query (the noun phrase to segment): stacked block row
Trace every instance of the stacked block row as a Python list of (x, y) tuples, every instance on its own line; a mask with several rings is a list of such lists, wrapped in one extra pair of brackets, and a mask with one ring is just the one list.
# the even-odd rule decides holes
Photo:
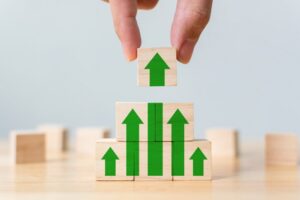
[(211, 145), (209, 141), (205, 140), (195, 140), (194, 135), (194, 119), (193, 104), (189, 103), (150, 103), (142, 102), (138, 103), (120, 102), (116, 104), (116, 127), (117, 135), (116, 139), (102, 139), (97, 141), (96, 146), (96, 174), (97, 180), (194, 180), (211, 180)]

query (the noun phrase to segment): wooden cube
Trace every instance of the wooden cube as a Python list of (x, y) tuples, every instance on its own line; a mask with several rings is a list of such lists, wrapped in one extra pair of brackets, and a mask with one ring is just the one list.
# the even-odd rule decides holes
[(10, 135), (10, 139), (11, 151), (13, 163), (17, 164), (30, 163), (36, 163), (43, 162), (45, 161), (46, 151), (46, 144), (45, 133), (40, 131), (12, 131)]
[(67, 143), (68, 135), (68, 131), (66, 128), (59, 125), (54, 125), (48, 124), (50, 125), (42, 125), (38, 126), (37, 130), (40, 131), (44, 132), (46, 135), (46, 146), (47, 158), (50, 154), (50, 156), (54, 154), (59, 154), (62, 152), (67, 150)]
[[(194, 140), (194, 108), (192, 103), (164, 103), (163, 106), (163, 141), (190, 141)], [(174, 135), (172, 139), (172, 131), (176, 131), (178, 127), (182, 126), (184, 131), (184, 137), (174, 137)]]
[(299, 143), (297, 135), (290, 133), (283, 134), (277, 133), (279, 134), (273, 133), (269, 133), (265, 135), (265, 153), (266, 165), (275, 166), (297, 166), (299, 161)]
[(96, 180), (125, 180), (132, 181), (134, 180), (134, 176), (127, 176), (126, 170), (127, 172), (126, 149), (126, 143), (124, 142), (119, 142), (114, 139), (101, 139), (96, 141)]
[[(212, 174), (212, 170), (211, 147), (211, 142), (206, 140), (196, 140), (192, 141), (184, 142), (184, 154), (183, 152), (184, 157), (183, 174), (182, 171), (182, 166), (180, 166), (182, 162), (174, 159), (180, 159), (180, 155), (182, 151), (178, 152), (174, 154), (175, 150), (174, 151), (175, 146), (171, 147), (172, 151), (172, 156), (174, 156), (172, 159), (172, 168), (173, 180), (211, 180)], [(181, 145), (176, 142), (172, 142), (172, 145)]]
[(77, 129), (76, 134), (76, 152), (80, 154), (89, 155), (94, 155), (96, 146), (96, 142), (98, 139), (105, 138), (109, 138), (110, 134), (110, 132), (109, 130), (105, 128), (87, 127), (85, 128), (81, 128)]
[[(116, 105), (116, 124), (117, 140), (120, 141), (131, 141), (135, 142), (140, 141), (147, 141), (148, 139), (147, 131), (148, 127), (147, 103), (145, 102), (117, 102)], [(130, 137), (127, 138), (127, 127), (130, 131), (130, 127), (133, 125), (134, 126), (138, 126), (139, 136), (139, 138), (137, 139)], [(133, 124), (130, 123), (131, 120), (133, 120)]]
[(140, 142), (139, 169), (139, 176), (135, 176), (134, 180), (167, 180), (171, 181), (172, 180), (171, 169), (171, 142)]
[(176, 86), (177, 84), (176, 52), (176, 48), (139, 48), (137, 52), (138, 68), (138, 86)]
[(205, 132), (206, 138), (207, 139), (212, 142), (212, 156), (215, 157), (229, 157), (234, 158), (238, 156), (238, 131), (234, 129), (226, 129), (217, 128), (213, 129), (209, 129)]
[[(116, 122), (117, 140), (120, 141), (170, 141), (189, 141), (194, 139), (194, 121), (193, 104), (189, 103), (156, 103), (148, 102), (150, 103), (143, 102), (139, 103), (131, 102), (117, 102), (116, 105)], [(127, 137), (127, 131), (133, 131), (129, 128), (133, 126), (138, 126), (139, 134), (139, 138), (133, 137)], [(178, 132), (175, 137), (172, 138), (172, 131), (176, 131)]]

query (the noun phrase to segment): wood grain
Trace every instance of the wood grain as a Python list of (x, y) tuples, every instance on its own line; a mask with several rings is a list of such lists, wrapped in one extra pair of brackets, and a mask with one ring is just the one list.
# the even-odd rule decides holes
[(156, 53), (160, 53), (159, 54), (164, 60), (169, 67), (170, 69), (166, 70), (165, 73), (165, 86), (176, 86), (177, 84), (177, 72), (176, 61), (177, 63), (176, 56), (176, 48), (164, 47), (162, 48), (139, 48), (137, 52), (138, 68), (138, 85), (141, 86), (149, 86), (149, 70), (145, 69), (145, 68), (150, 61)]
[(21, 165), (14, 166), (9, 163), (8, 146), (8, 141), (0, 141), (0, 199), (14, 199), (18, 200), (37, 199), (51, 199), (60, 200), (71, 199), (75, 200), (84, 199), (94, 200), (103, 199), (141, 199), (145, 200), (160, 199), (226, 199), (250, 199), (261, 200), (265, 199), (280, 200), (284, 199), (293, 200), (298, 200), (300, 195), (300, 181), (299, 164), (297, 168), (281, 167), (272, 168), (264, 166), (264, 147), (263, 138), (252, 141), (248, 139), (241, 143), (241, 153), (239, 159), (229, 159), (213, 158), (213, 173), (212, 182), (206, 181), (132, 181), (95, 181), (95, 162), (94, 158), (77, 157), (73, 152), (62, 153), (60, 160), (45, 163), (41, 163)]

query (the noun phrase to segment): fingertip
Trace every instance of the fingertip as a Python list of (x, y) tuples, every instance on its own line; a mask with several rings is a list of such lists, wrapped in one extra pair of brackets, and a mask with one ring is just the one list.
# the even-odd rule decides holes
[(130, 44), (132, 45), (123, 44), (123, 49), (124, 55), (126, 58), (126, 60), (130, 62), (130, 61), (134, 61), (137, 57), (137, 50), (140, 46), (141, 42), (139, 39), (139, 41), (135, 41), (135, 43)]
[(147, 10), (152, 9), (157, 5), (158, 1), (159, 0), (138, 0), (137, 3), (138, 8), (141, 9)]
[(125, 54), (127, 61), (129, 61), (130, 62), (135, 60), (137, 56), (136, 52), (132, 51), (130, 52), (126, 52)]
[(184, 64), (190, 63), (189, 62), (191, 59), (195, 45), (195, 42), (194, 41), (186, 40), (179, 49), (177, 55), (177, 57), (178, 61)]

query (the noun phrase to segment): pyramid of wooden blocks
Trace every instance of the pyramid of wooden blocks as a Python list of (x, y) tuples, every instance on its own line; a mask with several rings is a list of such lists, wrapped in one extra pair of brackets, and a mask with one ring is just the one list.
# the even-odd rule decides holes
[(211, 141), (212, 145), (212, 156), (215, 157), (229, 157), (234, 158), (238, 156), (238, 134), (237, 130), (233, 129), (224, 129), (217, 128), (213, 129), (210, 129), (205, 132), (206, 138), (207, 140)]
[(137, 52), (138, 66), (138, 86), (177, 86), (177, 79), (176, 56), (176, 48), (139, 48)]
[(288, 134), (290, 133), (283, 134), (269, 133), (265, 135), (265, 155), (266, 165), (273, 166), (297, 166), (299, 162), (299, 144), (298, 137), (294, 134)]
[(12, 131), (10, 134), (10, 140), (11, 154), (13, 163), (18, 164), (31, 163), (35, 163), (44, 162), (46, 157), (46, 142), (45, 133), (40, 131)]
[(140, 103), (120, 102), (116, 104), (116, 121), (117, 139), (99, 139), (96, 144), (96, 176), (97, 180), (190, 180), (211, 180), (211, 145), (209, 141), (205, 140), (194, 140), (194, 123), (193, 104), (189, 103)]
[[(196, 140), (194, 137), (194, 109), (192, 103), (171, 103), (149, 102), (118, 102), (116, 105), (116, 130), (117, 134), (116, 139), (99, 139), (96, 143), (96, 180), (175, 180), (211, 180), (211, 143), (206, 140)], [(176, 48), (140, 48), (138, 51), (138, 85), (143, 86), (175, 86), (177, 83), (176, 52)]]
[(76, 130), (76, 152), (80, 154), (89, 155), (94, 155), (96, 146), (95, 145), (97, 140), (100, 139), (105, 138), (109, 138), (110, 134), (110, 132), (109, 130), (105, 128), (87, 127), (85, 128), (80, 128)]
[(37, 130), (40, 131), (44, 132), (46, 135), (46, 149), (47, 155), (59, 154), (62, 152), (67, 150), (67, 143), (68, 135), (68, 131), (66, 128), (59, 125), (54, 125), (48, 124), (50, 125), (42, 125), (38, 126)]

